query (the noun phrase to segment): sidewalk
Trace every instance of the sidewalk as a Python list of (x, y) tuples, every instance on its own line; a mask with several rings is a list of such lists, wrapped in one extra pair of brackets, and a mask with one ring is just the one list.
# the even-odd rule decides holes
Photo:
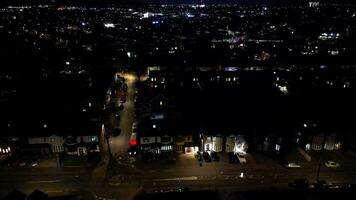
[(93, 182), (99, 182), (104, 181), (107, 176), (107, 172), (109, 163), (109, 157), (107, 156), (102, 159), (102, 160), (98, 165), (93, 171), (92, 174), (92, 178)]

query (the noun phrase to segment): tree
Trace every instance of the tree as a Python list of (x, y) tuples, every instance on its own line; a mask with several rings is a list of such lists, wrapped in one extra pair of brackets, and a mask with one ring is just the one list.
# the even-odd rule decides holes
[(105, 130), (105, 136), (104, 134), (107, 143), (109, 156), (112, 157), (112, 155), (109, 139), (112, 137), (116, 137), (120, 135), (121, 133), (121, 129), (119, 128), (111, 128), (108, 126), (104, 126), (106, 127)]

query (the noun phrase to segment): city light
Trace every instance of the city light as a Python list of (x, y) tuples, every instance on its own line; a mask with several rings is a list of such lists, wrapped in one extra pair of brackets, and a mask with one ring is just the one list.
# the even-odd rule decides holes
[[(136, 199), (135, 193), (144, 199), (163, 195), (168, 198), (184, 191), (183, 196), (190, 196), (191, 191), (203, 190), (201, 197), (212, 194), (204, 190), (213, 190), (216, 196), (239, 197), (256, 191), (262, 195), (272, 189), (281, 199), (288, 199), (293, 188), (307, 199), (309, 194), (316, 196), (332, 188), (341, 188), (338, 198), (355, 183), (356, 173), (352, 173), (356, 163), (352, 150), (356, 149), (356, 127), (352, 115), (356, 109), (354, 84), (356, 80), (356, 23), (356, 3), (306, 1), (284, 0), (282, 5), (260, 0), (252, 2), (207, 2), (200, 0), (194, 4), (140, 4), (117, 5), (95, 0), (96, 3), (39, 5), (35, 2), (27, 2), (28, 6), (4, 6), (0, 8), (0, 58), (3, 66), (0, 70), (0, 177), (1, 191), (25, 192), (24, 199), (28, 199), (33, 189), (37, 188), (49, 193), (84, 194), (90, 199)], [(296, 179), (308, 180), (303, 189), (297, 188)]]
[(115, 25), (112, 23), (104, 23), (104, 27), (107, 28), (115, 28)]

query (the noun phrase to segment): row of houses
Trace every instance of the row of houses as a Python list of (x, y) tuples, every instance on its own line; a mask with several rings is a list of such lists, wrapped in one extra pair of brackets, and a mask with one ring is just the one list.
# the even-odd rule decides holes
[(43, 152), (54, 153), (62, 153), (64, 152), (70, 155), (86, 156), (89, 153), (100, 152), (99, 141), (99, 135), (69, 136), (50, 135), (52, 136), (38, 137), (32, 137), (28, 138), (28, 144), (26, 148), (33, 150), (39, 150)]
[(104, 126), (97, 123), (93, 123), (96, 125), (92, 125), (84, 127), (82, 131), (75, 132), (75, 135), (70, 133), (54, 131), (51, 129), (47, 130), (43, 129), (38, 131), (37, 134), (33, 134), (30, 136), (25, 137), (23, 136), (15, 136), (12, 133), (11, 136), (4, 136), (0, 138), (0, 158), (3, 159), (12, 154), (16, 153), (20, 153), (23, 151), (30, 151), (48, 154), (54, 153), (55, 154), (59, 154), (64, 153), (70, 155), (82, 156), (86, 156), (90, 153), (96, 153), (100, 152), (102, 139), (101, 137), (103, 134)]
[(168, 152), (185, 153), (194, 153), (198, 151), (204, 151), (227, 152), (232, 152), (237, 153), (242, 152), (246, 152), (248, 148), (248, 143), (245, 141), (243, 136), (239, 135), (221, 136), (223, 135), (207, 135), (201, 134), (198, 136), (194, 134), (179, 134), (174, 136), (166, 134), (161, 135), (157, 131), (157, 134), (139, 134), (139, 147), (142, 152), (149, 152), (157, 154)]
[(303, 137), (299, 132), (297, 136), (296, 143), (302, 148), (307, 151), (313, 150), (314, 151), (320, 151), (324, 150), (329, 151), (340, 150), (342, 147), (342, 140), (335, 134), (329, 134), (331, 135), (323, 134), (318, 134), (309, 136), (305, 136)]

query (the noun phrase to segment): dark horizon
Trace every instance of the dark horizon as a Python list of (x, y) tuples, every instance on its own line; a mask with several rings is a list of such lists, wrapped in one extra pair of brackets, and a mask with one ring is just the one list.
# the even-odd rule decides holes
[[(133, 4), (200, 4), (201, 0), (179, 0), (175, 1), (161, 0), (71, 0), (73, 1), (67, 0), (3, 0), (0, 2), (0, 6), (17, 5), (27, 5), (50, 4), (57, 4), (61, 5), (65, 4), (76, 5), (96, 5), (100, 6), (107, 5)], [(315, 0), (208, 0), (203, 0), (204, 4), (230, 4), (253, 5), (258, 4), (265, 5), (279, 5), (304, 4)], [(318, 1), (316, 0), (314, 1), (322, 3), (348, 3), (353, 4), (356, 2), (353, 0), (320, 0)]]

